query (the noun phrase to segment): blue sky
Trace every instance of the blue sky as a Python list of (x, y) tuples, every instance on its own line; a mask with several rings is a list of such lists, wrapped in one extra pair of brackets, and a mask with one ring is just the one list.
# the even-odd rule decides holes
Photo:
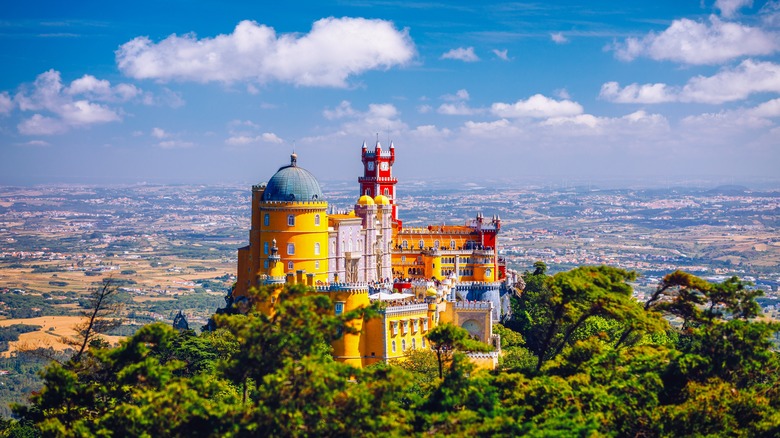
[(780, 148), (780, 1), (738, 0), (627, 2), (599, 1), (515, 2), (397, 2), (386, 1), (300, 2), (139, 1), (130, 3), (38, 1), (6, 3), (0, 14), (0, 184), (22, 184), (52, 182), (105, 183), (139, 182), (250, 183), (267, 180), (295, 147), (300, 163), (324, 180), (354, 180), (360, 171), (359, 153), (362, 142), (393, 141), (397, 150), (396, 175), (405, 180), (440, 179), (467, 181), (518, 179), (529, 182), (571, 181), (728, 182), (777, 181)]

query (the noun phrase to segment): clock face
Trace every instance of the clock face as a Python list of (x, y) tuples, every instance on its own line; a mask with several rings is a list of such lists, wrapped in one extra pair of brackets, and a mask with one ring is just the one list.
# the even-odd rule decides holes
[(389, 166), (387, 162), (382, 162), (380, 166), (381, 170), (385, 171), (387, 170)]
[(367, 169), (370, 171), (374, 170), (374, 163), (373, 161), (369, 161), (367, 164)]

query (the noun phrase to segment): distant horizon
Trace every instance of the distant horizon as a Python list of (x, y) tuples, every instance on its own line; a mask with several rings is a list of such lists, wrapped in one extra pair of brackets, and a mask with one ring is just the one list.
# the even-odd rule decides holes
[[(399, 195), (403, 196), (403, 190), (426, 184), (434, 185), (433, 189), (440, 190), (449, 184), (453, 190), (462, 190), (487, 189), (501, 187), (515, 189), (563, 190), (590, 188), (594, 190), (649, 189), (673, 189), (677, 188), (709, 190), (729, 186), (743, 187), (750, 191), (780, 190), (780, 179), (761, 178), (738, 180), (729, 178), (707, 177), (680, 179), (670, 178), (665, 180), (634, 178), (584, 179), (568, 178), (539, 178), (527, 177), (518, 179), (493, 177), (480, 179), (468, 178), (448, 178), (433, 177), (426, 179), (409, 179), (399, 178)], [(6, 181), (0, 175), (0, 187), (71, 186), (84, 186), (104, 188), (148, 185), (153, 186), (230, 186), (251, 188), (254, 184), (268, 181), (273, 174), (269, 175), (254, 181), (225, 180), (221, 181), (193, 181), (166, 179), (162, 177), (156, 180), (150, 178), (134, 180), (123, 180), (95, 178), (78, 180), (54, 179), (47, 181)], [(325, 192), (331, 189), (354, 188), (357, 194), (358, 187), (357, 180), (358, 174), (349, 179), (318, 179)]]

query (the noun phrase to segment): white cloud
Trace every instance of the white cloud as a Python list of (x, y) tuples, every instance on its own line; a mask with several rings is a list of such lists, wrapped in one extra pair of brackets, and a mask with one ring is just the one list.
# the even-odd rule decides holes
[(350, 116), (355, 114), (354, 108), (353, 110), (349, 101), (342, 101), (339, 106), (331, 110), (326, 108), (323, 112), (324, 117), (329, 120), (339, 119)]
[(466, 101), (470, 99), (470, 95), (466, 89), (460, 89), (454, 94), (448, 94), (441, 96), (442, 100), (453, 102), (452, 101), (458, 102), (456, 101)]
[(445, 103), (439, 106), (437, 110), (438, 113), (446, 115), (470, 115), (482, 112), (480, 109), (471, 108), (463, 102), (457, 102), (455, 103)]
[(497, 49), (493, 49), (492, 51), (496, 57), (497, 57), (502, 60), (507, 61), (509, 60), (508, 51), (507, 49), (501, 50)]
[(84, 95), (92, 99), (107, 102), (118, 101), (122, 102), (127, 101), (141, 94), (141, 90), (131, 84), (121, 83), (116, 86), (112, 87), (108, 80), (100, 80), (91, 75), (84, 75), (84, 76), (71, 82), (70, 86), (63, 91), (70, 95)]
[(568, 38), (565, 37), (562, 32), (558, 32), (556, 33), (552, 33), (550, 34), (551, 40), (557, 44), (561, 44), (569, 42)]
[(558, 97), (562, 99), (571, 99), (571, 96), (567, 89), (563, 88), (562, 89), (558, 89), (554, 91), (554, 94)]
[(494, 103), (491, 108), (491, 112), (499, 117), (510, 118), (518, 118), (522, 117), (541, 118), (561, 117), (578, 115), (582, 113), (583, 109), (581, 105), (575, 102), (568, 100), (555, 100), (539, 94), (537, 94), (525, 100), (519, 100), (513, 104), (501, 103)]
[(13, 109), (14, 103), (10, 96), (7, 92), (2, 92), (0, 95), (0, 115), (6, 115), (10, 113)]
[(765, 92), (780, 93), (780, 65), (769, 62), (758, 62), (748, 59), (733, 68), (725, 68), (712, 76), (697, 76), (692, 78), (682, 87), (674, 87), (661, 83), (639, 85), (635, 83), (622, 88), (617, 82), (609, 82), (602, 85), (600, 97), (613, 102), (622, 103), (646, 103), (650, 104), (675, 101), (717, 104), (745, 99), (752, 94)]
[(751, 109), (750, 110), (750, 114), (756, 117), (769, 118), (773, 118), (780, 117), (780, 97), (763, 103)]
[[(39, 75), (31, 86), (22, 86), (13, 99), (21, 111), (34, 111), (38, 113), (18, 125), (20, 133), (28, 135), (50, 135), (62, 133), (73, 127), (82, 127), (94, 124), (113, 122), (121, 120), (119, 113), (114, 109), (96, 102), (119, 102), (134, 98), (140, 94), (140, 90), (130, 84), (121, 84), (112, 87), (110, 82), (87, 75), (73, 81), (67, 87), (63, 86), (59, 71), (50, 70)], [(51, 113), (51, 115), (42, 115), (43, 111)]]
[(780, 117), (780, 99), (773, 99), (753, 107), (724, 110), (714, 113), (706, 113), (684, 117), (681, 121), (681, 126), (687, 129), (693, 129), (713, 137), (720, 135), (732, 136), (748, 130), (756, 130), (766, 128), (776, 127), (776, 123), (771, 120)]
[(660, 83), (639, 85), (635, 83), (627, 86), (621, 89), (619, 83), (615, 82), (609, 82), (602, 85), (600, 92), (599, 97), (617, 103), (651, 103), (649, 104), (677, 101), (676, 91), (670, 90), (666, 84)]
[(505, 119), (501, 119), (490, 122), (480, 122), (466, 121), (461, 129), (461, 131), (473, 136), (484, 137), (506, 136), (518, 130), (512, 126), (509, 120)]
[(473, 47), (465, 48), (461, 47), (459, 48), (453, 49), (441, 55), (440, 59), (448, 59), (459, 60), (465, 62), (475, 62), (480, 60), (478, 56), (475, 53)]
[(275, 134), (273, 133), (264, 133), (259, 137), (265, 142), (270, 143), (274, 143), (278, 144), (283, 143), (283, 140)]
[(683, 19), (673, 21), (669, 28), (658, 34), (652, 32), (641, 39), (629, 38), (623, 43), (617, 43), (612, 48), (619, 59), (630, 61), (643, 55), (655, 60), (666, 60), (695, 65), (718, 64), (744, 56), (767, 55), (777, 52), (780, 45), (780, 36), (776, 33), (732, 22), (723, 21), (713, 15), (709, 19), (709, 23)]
[(151, 132), (151, 135), (155, 138), (159, 139), (163, 139), (168, 137), (171, 136), (162, 129), (157, 127), (154, 127)]
[(120, 120), (119, 115), (115, 112), (107, 107), (84, 100), (66, 103), (61, 106), (59, 114), (66, 123), (72, 126), (111, 122)]
[(241, 127), (245, 127), (258, 129), (261, 127), (260, 126), (249, 120), (233, 120), (229, 122), (229, 126), (232, 128)]
[(43, 116), (40, 114), (35, 114), (31, 117), (24, 120), (17, 126), (20, 133), (24, 135), (52, 135), (64, 133), (68, 130), (67, 126), (59, 120), (52, 118)]
[(391, 104), (369, 104), (366, 111), (352, 108), (350, 101), (341, 102), (340, 106), (350, 110), (341, 112), (341, 117), (332, 119), (341, 121), (334, 133), (305, 137), (300, 140), (300, 144), (316, 144), (337, 139), (350, 138), (361, 138), (372, 137), (376, 133), (380, 132), (391, 136), (408, 130), (408, 126), (400, 120), (400, 114), (397, 108)]
[(451, 131), (446, 128), (438, 128), (434, 125), (420, 125), (415, 128), (408, 133), (414, 137), (424, 138), (428, 139), (433, 138), (444, 138), (450, 135)]
[(275, 134), (266, 132), (256, 136), (250, 136), (242, 135), (232, 136), (225, 140), (226, 144), (234, 146), (240, 146), (250, 144), (263, 143), (267, 143), (280, 144), (284, 142), (282, 139)]
[(714, 6), (721, 11), (721, 14), (723, 17), (730, 18), (734, 16), (738, 10), (746, 6), (751, 8), (753, 4), (753, 0), (716, 0)]
[(747, 59), (734, 68), (724, 69), (711, 77), (698, 76), (691, 79), (683, 88), (681, 95), (681, 100), (686, 101), (701, 102), (714, 104), (743, 99), (754, 93), (767, 92), (780, 93), (780, 65), (769, 62), (758, 62)]
[(250, 21), (241, 21), (231, 34), (199, 39), (193, 33), (182, 36), (172, 35), (156, 44), (147, 37), (138, 37), (122, 45), (116, 53), (117, 66), (125, 74), (136, 79), (148, 79), (230, 83), (238, 81), (251, 81), (262, 83), (277, 81), (303, 86), (345, 87), (349, 77), (371, 70), (388, 68), (409, 63), (416, 52), (407, 30), (398, 31), (390, 21), (356, 18), (331, 18), (316, 21), (307, 35), (285, 34), (278, 36), (272, 28)]
[(417, 107), (417, 109), (418, 113), (422, 114), (426, 114), (433, 110), (433, 107), (430, 105), (424, 104)]
[(226, 139), (225, 142), (226, 144), (234, 146), (241, 146), (254, 143), (259, 141), (259, 138), (255, 136), (249, 136), (240, 135), (236, 136), (232, 136)]

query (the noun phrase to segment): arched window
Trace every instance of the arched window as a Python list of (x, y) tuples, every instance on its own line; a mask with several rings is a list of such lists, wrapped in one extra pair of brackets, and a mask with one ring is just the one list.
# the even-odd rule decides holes
[(407, 240), (403, 240), (401, 245), (403, 249), (407, 249), (408, 247), (408, 242)]
[(425, 340), (424, 336), (421, 340), (422, 348), (425, 348), (426, 346)]
[(455, 240), (451, 240), (450, 243), (450, 248), (451, 250), (455, 249)]
[(420, 249), (423, 249), (424, 247), (424, 242), (423, 240), (419, 240), (418, 244)]
[(440, 247), (440, 243), (439, 240), (435, 240), (434, 243), (434, 248), (438, 249)]
[(263, 225), (265, 226), (269, 226), (270, 224), (270, 216), (267, 212), (265, 215), (264, 213)]
[(368, 187), (365, 191), (365, 195), (370, 196), (371, 196), (371, 189), (369, 188)]
[(317, 260), (315, 262), (315, 269), (319, 269), (320, 267), (320, 262), (321, 261)]
[(405, 339), (402, 339), (401, 342), (401, 347), (402, 351), (406, 351), (406, 343)]
[(392, 342), (392, 352), (396, 352), (396, 342), (394, 339)]
[(317, 241), (314, 245), (314, 254), (316, 255), (320, 255), (320, 243), (318, 242)]
[(288, 215), (288, 226), (294, 226), (295, 224), (295, 216), (293, 215)]
[(318, 214), (317, 213), (314, 217), (314, 224), (315, 226), (319, 226), (320, 224), (320, 215)]
[(412, 350), (415, 350), (416, 348), (416, 341), (413, 337), (411, 346)]
[(269, 252), (269, 242), (264, 242), (264, 254), (268, 254)]
[(385, 196), (389, 196), (389, 189), (387, 188), (384, 189), (384, 194)]
[(288, 243), (287, 248), (287, 254), (290, 255), (294, 255), (295, 253), (295, 245), (292, 243)]
[(291, 271), (294, 269), (294, 264), (291, 260), (289, 263), (288, 261), (288, 270)]

